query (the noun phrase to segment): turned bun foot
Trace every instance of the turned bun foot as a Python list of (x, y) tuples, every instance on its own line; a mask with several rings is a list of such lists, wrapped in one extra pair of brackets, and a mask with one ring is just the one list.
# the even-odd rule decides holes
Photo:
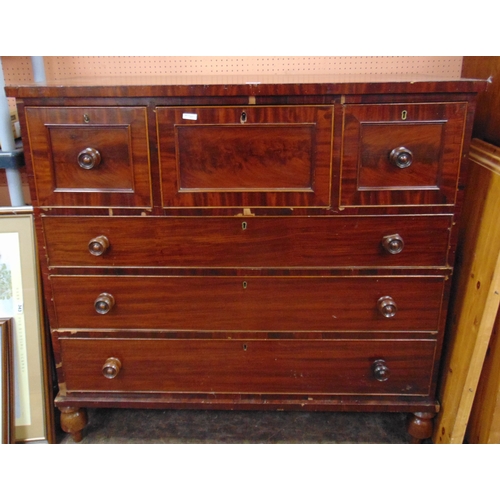
[(60, 423), (63, 431), (70, 434), (75, 442), (80, 442), (83, 437), (82, 431), (87, 423), (87, 414), (85, 409), (72, 407), (59, 407), (61, 414)]
[(412, 443), (419, 443), (423, 440), (431, 437), (433, 432), (433, 419), (437, 413), (427, 412), (415, 412), (414, 414), (409, 416), (407, 427), (408, 432), (412, 438)]

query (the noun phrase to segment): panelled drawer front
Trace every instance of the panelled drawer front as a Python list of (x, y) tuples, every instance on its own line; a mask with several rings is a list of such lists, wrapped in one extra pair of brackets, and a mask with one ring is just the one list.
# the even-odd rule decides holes
[(249, 106), (245, 107), (202, 107), (194, 108), (158, 107), (156, 111), (159, 141), (163, 207), (291, 206), (330, 206), (330, 191), (333, 114), (333, 106)]
[[(326, 394), (377, 394), (428, 395), (433, 365), (436, 342), (431, 340), (407, 341), (387, 341), (343, 340), (339, 341), (215, 340), (115, 339), (62, 339), (61, 346), (63, 372), (68, 392), (90, 391), (147, 392), (245, 393)], [(109, 358), (114, 360), (115, 368), (108, 370), (108, 379), (101, 371)], [(116, 369), (116, 359), (120, 366)]]
[[(230, 267), (260, 267), (283, 268), (299, 267), (406, 266), (446, 266), (451, 216), (401, 217), (387, 217), (233, 217), (175, 218), (137, 217), (133, 218), (105, 217), (44, 217), (43, 221), (50, 267), (73, 266), (112, 267), (116, 266), (225, 268)], [(104, 243), (99, 243), (99, 237), (105, 237)]]
[(467, 103), (437, 103), (431, 104), (345, 105), (345, 116), (341, 187), (341, 205), (415, 205), (419, 204), (450, 205), (455, 203), (458, 174), (460, 166), (464, 126), (467, 109)]
[(27, 107), (26, 112), (37, 192), (40, 206), (59, 206), (152, 207), (146, 107)]
[(412, 277), (353, 277), (349, 278), (331, 277), (206, 277), (50, 276), (52, 286), (57, 323), (51, 327), (63, 329), (125, 329), (276, 331), (437, 331), (444, 280), (444, 276)]

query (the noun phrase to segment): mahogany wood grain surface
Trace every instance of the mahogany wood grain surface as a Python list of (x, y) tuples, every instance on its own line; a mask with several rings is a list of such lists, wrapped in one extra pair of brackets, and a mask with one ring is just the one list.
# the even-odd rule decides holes
[(30, 187), (34, 204), (43, 289), (60, 392), (56, 398), (65, 428), (79, 440), (85, 423), (83, 407), (271, 409), (415, 412), (408, 430), (416, 440), (429, 437), (439, 404), (435, 394), (466, 173), (463, 161), (469, 144), (476, 94), (487, 86), (483, 80), (429, 79), (408, 74), (398, 77), (269, 75), (259, 80), (245, 75), (215, 77), (180, 76), (57, 82), (7, 87), (7, 95), (17, 99)]
[(179, 190), (184, 192), (189, 191), (234, 191), (289, 190), (312, 191), (313, 135), (315, 125), (306, 123), (293, 126), (275, 125), (257, 126), (253, 125), (203, 126), (176, 126), (176, 148), (179, 152), (178, 166), (179, 172)]
[(360, 394), (346, 395), (317, 394), (312, 396), (302, 394), (214, 393), (192, 393), (142, 392), (138, 393), (130, 392), (76, 392), (76, 391), (58, 395), (55, 399), (55, 406), (61, 410), (68, 405), (76, 405), (82, 407), (105, 408), (179, 409), (200, 410), (246, 410), (269, 411), (327, 411), (350, 412), (417, 412), (427, 410), (435, 413), (439, 411), (440, 405), (434, 398), (427, 396), (406, 396), (391, 394), (364, 395)]
[[(219, 392), (308, 394), (323, 393), (428, 395), (430, 383), (429, 377), (436, 341), (290, 341), (182, 340), (68, 339), (61, 342), (64, 375), (68, 391), (115, 391), (211, 392)], [(120, 359), (122, 367), (115, 379), (107, 379), (101, 372), (104, 362), (111, 356)], [(388, 369), (387, 380), (381, 381), (374, 376), (374, 363), (383, 359)]]
[[(118, 328), (179, 330), (245, 330), (284, 331), (383, 330), (393, 332), (410, 330), (437, 331), (444, 283), (444, 276), (419, 277), (325, 278), (260, 277), (144, 277), (114, 276), (102, 277), (50, 276), (57, 320), (53, 327), (61, 329), (114, 329)], [(378, 311), (377, 304), (380, 297), (391, 296), (396, 303), (398, 310), (394, 317), (386, 318)], [(115, 305), (106, 315), (95, 312), (94, 302), (102, 292), (114, 296)]]
[[(151, 195), (146, 113), (144, 107), (98, 107), (76, 108), (28, 107), (26, 110), (27, 122), (39, 203), (43, 206), (152, 206)], [(79, 154), (87, 148), (97, 149), (103, 160), (93, 168), (85, 169), (78, 165)]]
[(234, 107), (214, 107), (192, 108), (160, 107), (156, 109), (162, 179), (163, 206), (201, 207), (207, 206), (330, 206), (330, 195), (333, 107), (277, 106), (252, 106), (233, 108)]
[[(417, 104), (403, 103), (395, 105), (350, 105), (345, 108), (344, 142), (342, 168), (342, 188), (341, 204), (346, 205), (371, 205), (454, 204), (462, 150), (462, 141), (467, 105), (461, 102), (442, 104)], [(399, 147), (405, 147), (413, 153), (413, 162), (406, 168), (395, 167), (389, 159), (391, 151)]]
[(477, 104), (477, 110), (476, 117), (474, 121), (473, 138), (483, 140), (500, 148), (500, 114), (498, 111), (500, 108), (500, 56), (464, 56), (462, 66), (462, 76), (466, 77), (488, 79), (490, 80), (487, 91), (479, 94)]
[[(446, 266), (450, 231), (452, 221), (449, 216), (387, 216), (383, 217), (170, 217), (43, 217), (43, 224), (47, 245), (48, 263), (50, 267), (90, 266), (95, 267), (197, 267), (201, 268), (248, 267), (288, 268), (297, 267), (346, 267), (350, 266), (391, 267)], [(109, 247), (102, 255), (96, 256), (89, 252), (88, 245), (91, 240), (103, 234), (109, 240)], [(383, 246), (384, 237), (398, 234), (402, 238), (404, 247), (400, 253), (391, 254)]]
[(191, 97), (208, 96), (229, 98), (233, 96), (311, 96), (353, 94), (365, 95), (404, 94), (416, 95), (421, 94), (438, 94), (447, 95), (460, 92), (474, 94), (486, 89), (486, 82), (477, 78), (464, 79), (456, 79), (433, 77), (417, 74), (386, 75), (385, 74), (321, 75), (294, 74), (288, 75), (157, 75), (117, 76), (62, 79), (46, 82), (42, 85), (38, 84), (12, 84), (5, 88), (7, 97), (28, 98), (57, 98), (88, 97), (122, 98), (145, 97)]

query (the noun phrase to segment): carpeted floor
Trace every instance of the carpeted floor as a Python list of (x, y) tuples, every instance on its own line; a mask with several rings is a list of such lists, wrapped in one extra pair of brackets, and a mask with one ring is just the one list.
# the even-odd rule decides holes
[[(175, 444), (192, 443), (203, 444), (286, 443), (320, 444), (325, 443), (343, 443), (406, 444), (411, 440), (406, 431), (406, 414), (390, 413), (352, 413), (247, 411), (139, 410), (117, 409), (88, 409), (88, 422), (81, 444), (103, 444), (150, 443)], [(73, 444), (72, 437), (61, 433), (57, 442), (64, 444)]]

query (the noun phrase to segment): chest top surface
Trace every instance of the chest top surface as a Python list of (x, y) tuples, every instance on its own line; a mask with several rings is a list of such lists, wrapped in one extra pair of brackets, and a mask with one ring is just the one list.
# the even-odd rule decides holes
[(406, 74), (402, 75), (370, 75), (357, 74), (353, 75), (171, 75), (71, 78), (30, 84), (10, 85), (5, 88), (8, 97), (26, 98), (45, 97), (148, 97), (187, 96), (272, 95), (359, 94), (452, 92), (465, 93), (474, 93), (485, 89), (486, 81), (476, 79), (452, 79), (445, 77)]

